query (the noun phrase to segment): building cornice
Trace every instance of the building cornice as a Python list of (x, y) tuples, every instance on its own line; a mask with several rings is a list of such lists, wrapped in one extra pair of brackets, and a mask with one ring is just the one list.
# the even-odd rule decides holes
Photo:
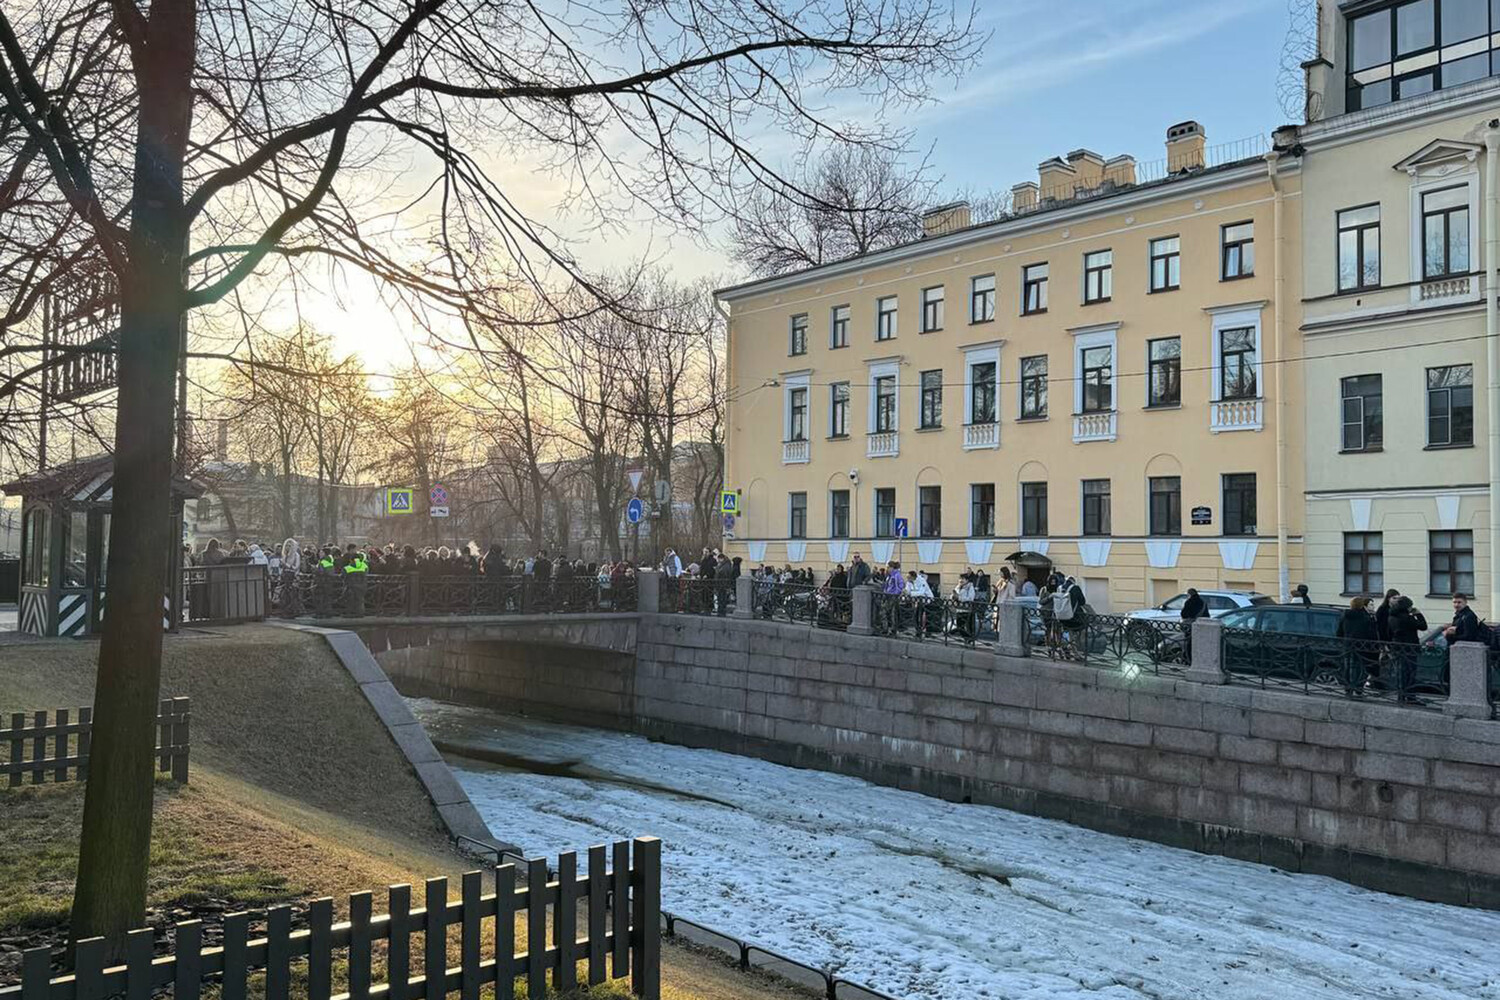
[(959, 345), (958, 350), (965, 353), (969, 353), (983, 350), (996, 349), (1002, 348), (1008, 341), (1003, 339), (995, 339), (969, 344)]
[(1261, 311), (1269, 304), (1269, 300), (1264, 299), (1224, 305), (1204, 307), (1203, 311), (1208, 314), (1216, 316), (1221, 314), (1254, 311)]
[(1347, 113), (1331, 118), (1298, 127), (1298, 139), (1308, 153), (1361, 141), (1408, 128), (1416, 121), (1427, 123), (1437, 118), (1457, 117), (1484, 106), (1500, 104), (1500, 77), (1490, 77), (1482, 80), (1376, 108)]
[[(761, 279), (716, 290), (715, 298), (729, 302), (846, 276), (865, 270), (947, 253), (1000, 238), (1020, 236), (1093, 217), (1104, 217), (1129, 208), (1169, 201), (1213, 189), (1235, 187), (1267, 177), (1265, 161), (1258, 159), (1234, 166), (1214, 169), (1198, 176), (1182, 178), (1102, 197), (1083, 200), (1076, 206), (1060, 207), (995, 222), (981, 224), (959, 232), (931, 238), (776, 277)], [(1300, 160), (1285, 157), (1278, 169), (1283, 173), (1294, 173), (1300, 169)]]

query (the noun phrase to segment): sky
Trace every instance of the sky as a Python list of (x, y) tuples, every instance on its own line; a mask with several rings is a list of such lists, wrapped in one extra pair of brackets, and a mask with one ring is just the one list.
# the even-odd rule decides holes
[[(914, 128), (913, 148), (926, 154), (943, 191), (1006, 191), (1019, 182), (1035, 179), (1038, 162), (1084, 146), (1107, 157), (1130, 153), (1142, 164), (1163, 158), (1166, 128), (1190, 118), (1204, 125), (1210, 147), (1268, 133), (1283, 122), (1276, 87), (1290, 0), (978, 0), (978, 30), (991, 35), (977, 66), (915, 113), (901, 113)], [(387, 371), (411, 363), (411, 341), (421, 334), (391, 315), (371, 281), (359, 274), (346, 274), (335, 290), (302, 298), (301, 309), (316, 326), (333, 332), (342, 351), (360, 353), (370, 371)], [(642, 214), (610, 235), (595, 234), (572, 247), (586, 268), (621, 268), (644, 256), (663, 264), (684, 281), (708, 275), (738, 281), (722, 248), (652, 223)], [(567, 231), (570, 221), (553, 213), (561, 194), (556, 176), (521, 163), (491, 163), (509, 193), (536, 218)]]

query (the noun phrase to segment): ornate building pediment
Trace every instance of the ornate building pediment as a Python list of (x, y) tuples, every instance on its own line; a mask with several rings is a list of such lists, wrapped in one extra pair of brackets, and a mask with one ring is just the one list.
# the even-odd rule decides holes
[(1396, 164), (1393, 168), (1414, 177), (1440, 177), (1470, 168), (1484, 148), (1480, 144), (1444, 139), (1439, 139), (1431, 142)]

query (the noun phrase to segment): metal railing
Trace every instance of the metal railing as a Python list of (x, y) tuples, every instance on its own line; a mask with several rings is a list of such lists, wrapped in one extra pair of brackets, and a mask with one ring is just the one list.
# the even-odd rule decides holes
[(984, 601), (960, 601), (949, 598), (915, 598), (905, 595), (878, 593), (872, 595), (871, 625), (874, 635), (918, 641), (930, 641), (971, 646), (992, 644), (997, 637), (997, 606)]
[(1491, 711), (1491, 717), (1500, 719), (1500, 650), (1491, 649), (1487, 655), (1487, 695)]
[(229, 624), (263, 620), (269, 612), (269, 585), (265, 566), (256, 564), (232, 563), (209, 566), (184, 567), (182, 571), (184, 619), (194, 624)]
[(675, 578), (661, 577), (659, 593), (659, 608), (662, 613), (727, 616), (733, 608), (736, 598), (736, 583), (733, 579), (721, 581), (715, 578), (684, 576)]
[(720, 951), (736, 961), (742, 971), (759, 971), (769, 973), (811, 990), (821, 990), (825, 1000), (896, 1000), (889, 995), (841, 978), (827, 970), (814, 967), (682, 917), (663, 911), (661, 915), (667, 937), (677, 938), (698, 946)]
[(1031, 656), (1082, 663), (1107, 669), (1158, 674), (1180, 674), (1185, 672), (1191, 660), (1191, 634), (1181, 621), (1140, 619), (1083, 612), (1071, 619), (1060, 619), (1045, 607), (1026, 609), (1026, 632)]
[(287, 618), (319, 618), (627, 612), (637, 609), (637, 584), (633, 577), (603, 581), (593, 576), (538, 581), (526, 576), (443, 575), (302, 573), (294, 575), (284, 574), (272, 584), (274, 614)]
[(1252, 682), (1260, 685), (1342, 697), (1392, 700), (1402, 704), (1421, 706), (1445, 700), (1449, 692), (1449, 666), (1447, 652), (1434, 646), (1224, 628), (1221, 635), (1221, 666), (1231, 682)]
[(843, 631), (848, 628), (852, 619), (853, 598), (850, 589), (764, 580), (755, 580), (752, 586), (752, 616), (758, 619), (779, 621)]

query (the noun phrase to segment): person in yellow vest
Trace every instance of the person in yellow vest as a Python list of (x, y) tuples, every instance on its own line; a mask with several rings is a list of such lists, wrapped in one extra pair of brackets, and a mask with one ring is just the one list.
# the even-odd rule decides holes
[(350, 613), (356, 616), (363, 616), (368, 575), (368, 564), (365, 556), (354, 543), (349, 543), (346, 548), (342, 561), (346, 587), (345, 587)]

